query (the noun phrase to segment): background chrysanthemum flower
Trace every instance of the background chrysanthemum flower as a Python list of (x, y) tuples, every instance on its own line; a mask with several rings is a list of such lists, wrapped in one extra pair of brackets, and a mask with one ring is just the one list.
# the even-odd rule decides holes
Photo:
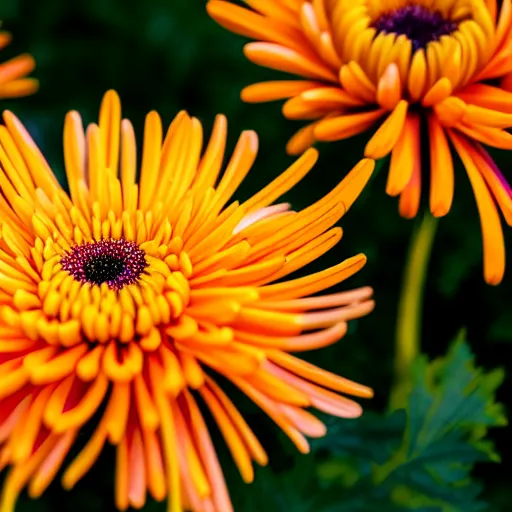
[[(29, 95), (37, 91), (38, 87), (38, 80), (31, 78), (27, 78), (27, 75), (31, 73), (35, 67), (35, 61), (31, 55), (25, 54), (9, 60), (0, 64), (0, 99), (18, 97)], [(11, 35), (4, 31), (0, 31), (0, 51), (11, 42)]]
[(265, 465), (268, 457), (255, 435), (216, 380), (217, 373), (232, 382), (269, 415), (303, 453), (308, 451), (307, 437), (323, 436), (326, 427), (305, 408), (310, 406), (338, 417), (359, 417), (362, 407), (342, 394), (371, 397), (371, 389), (322, 370), (289, 354), (332, 344), (346, 333), (347, 321), (372, 311), (371, 288), (310, 297), (346, 279), (365, 264), (365, 255), (357, 255), (327, 270), (291, 280), (282, 279), (332, 248), (342, 236), (341, 228), (333, 227), (362, 190), (373, 169), (373, 160), (362, 160), (332, 192), (301, 212), (290, 211), (288, 204), (272, 204), (308, 172), (318, 156), (310, 149), (283, 174), (242, 204), (229, 201), (257, 157), (258, 138), (254, 132), (243, 132), (223, 174), (222, 169), (226, 138), (226, 119), (219, 115), (204, 153), (201, 122), (181, 111), (164, 134), (158, 113), (152, 111), (146, 118), (140, 177), (137, 181), (135, 133), (129, 120), (121, 120), (121, 105), (115, 92), (106, 93), (98, 123), (84, 130), (77, 112), (67, 114), (64, 131), (64, 147), (69, 196), (61, 187), (30, 136), (12, 113), (5, 113), (0, 144), (0, 303), (0, 462), (10, 467), (0, 503), (0, 512), (12, 512), (19, 492), (27, 485), (30, 496), (39, 496), (55, 477), (84, 425), (92, 425), (93, 434), (63, 475), (63, 487), (70, 489), (92, 467), (107, 441), (117, 446), (115, 498), (118, 509), (143, 506), (148, 491), (157, 501), (169, 496), (168, 510), (229, 512), (231, 505), (217, 457), (199, 407), (199, 401), (211, 412), (246, 483), (253, 479), (252, 461)]
[(313, 121), (292, 138), (287, 147), (291, 154), (299, 154), (316, 141), (333, 141), (347, 138), (378, 126), (365, 148), (365, 156), (378, 159), (392, 153), (386, 191), (393, 196), (400, 196), (399, 212), (405, 217), (414, 217), (418, 211), (422, 181), (420, 140), (422, 132), (428, 135), (430, 159), (430, 211), (438, 218), (450, 210), (454, 188), (454, 176), (451, 147), (458, 153), (468, 174), (475, 196), (481, 220), (484, 250), (484, 277), (489, 284), (497, 284), (502, 280), (505, 264), (503, 235), (498, 208), (508, 224), (512, 224), (512, 200), (510, 187), (482, 144), (503, 149), (512, 149), (512, 136), (504, 130), (512, 126), (512, 95), (495, 81), (512, 72), (512, 2), (504, 0), (499, 10), (496, 0), (277, 0), (273, 2), (246, 0), (253, 11), (222, 0), (210, 0), (207, 6), (209, 14), (225, 28), (259, 41), (245, 45), (245, 55), (257, 64), (305, 77), (300, 81), (288, 80), (260, 83), (249, 86), (241, 93), (244, 101), (253, 102), (288, 99), (283, 108), (285, 117)]

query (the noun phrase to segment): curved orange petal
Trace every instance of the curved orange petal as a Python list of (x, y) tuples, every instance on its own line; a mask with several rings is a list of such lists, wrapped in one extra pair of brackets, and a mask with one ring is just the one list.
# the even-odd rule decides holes
[(449, 130), (449, 135), (465, 167), (472, 186), (479, 211), (482, 229), (484, 258), (484, 275), (485, 281), (489, 284), (496, 285), (500, 283), (503, 277), (505, 269), (505, 255), (504, 238), (499, 215), (491, 195), (482, 176), (478, 170), (471, 156), (469, 149), (469, 143), (461, 136)]

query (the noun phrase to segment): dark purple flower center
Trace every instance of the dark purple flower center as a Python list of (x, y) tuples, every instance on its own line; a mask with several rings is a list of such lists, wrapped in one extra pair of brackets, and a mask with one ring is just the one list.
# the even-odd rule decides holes
[(120, 290), (125, 286), (136, 282), (148, 264), (145, 258), (145, 252), (134, 243), (121, 239), (106, 239), (95, 242), (86, 243), (73, 247), (61, 260), (62, 268), (70, 273), (77, 281), (99, 285), (106, 283), (111, 289)]
[(421, 5), (407, 5), (392, 11), (383, 14), (373, 23), (373, 27), (379, 32), (401, 34), (405, 35), (412, 41), (414, 50), (425, 48), (429, 42), (439, 40), (441, 36), (453, 33), (458, 28), (458, 23), (444, 18), (442, 14), (438, 11), (433, 11)]

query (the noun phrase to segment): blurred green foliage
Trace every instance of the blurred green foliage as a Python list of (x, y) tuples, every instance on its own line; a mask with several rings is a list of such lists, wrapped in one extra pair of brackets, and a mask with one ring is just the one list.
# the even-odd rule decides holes
[[(386, 174), (384, 165), (342, 222), (345, 235), (341, 243), (310, 268), (320, 269), (358, 252), (366, 252), (369, 261), (365, 269), (347, 283), (349, 287), (370, 283), (375, 289), (377, 309), (371, 316), (353, 323), (347, 336), (334, 347), (306, 355), (308, 360), (376, 389), (376, 399), (364, 404), (368, 412), (358, 421), (331, 421), (329, 437), (315, 444), (312, 455), (300, 457), (262, 414), (248, 408), (249, 421), (260, 434), (272, 458), (271, 467), (258, 470), (255, 485), (248, 487), (241, 483), (224, 448), (219, 447), (237, 511), (344, 512), (384, 512), (412, 508), (426, 512), (510, 510), (512, 454), (506, 429), (494, 429), (487, 434), (487, 427), (503, 423), (502, 409), (495, 405), (494, 393), (502, 373), (474, 369), (470, 353), (477, 354), (478, 363), (489, 369), (510, 364), (512, 352), (511, 290), (512, 260), (502, 286), (492, 288), (483, 284), (480, 225), (470, 186), (463, 170), (457, 168), (455, 201), (452, 211), (440, 224), (429, 269), (424, 317), (423, 350), (432, 358), (443, 354), (461, 326), (467, 327), (467, 344), (458, 342), (445, 358), (429, 364), (421, 357), (414, 369), (414, 384), (406, 410), (387, 414), (386, 407), (391, 381), (396, 310), (404, 261), (413, 222), (398, 217), (396, 200), (384, 194)], [(102, 94), (110, 87), (120, 91), (125, 115), (133, 120), (140, 139), (145, 113), (156, 108), (167, 124), (181, 108), (200, 118), (208, 131), (217, 112), (229, 116), (231, 149), (240, 131), (253, 128), (260, 134), (260, 153), (254, 169), (238, 191), (242, 199), (280, 173), (294, 160), (284, 153), (285, 142), (300, 125), (282, 118), (279, 104), (245, 105), (239, 99), (239, 90), (247, 84), (277, 77), (277, 73), (251, 65), (242, 55), (243, 39), (224, 31), (206, 16), (203, 0), (90, 0), (75, 3), (68, 0), (1, 0), (0, 18), (15, 37), (12, 46), (2, 52), (2, 59), (30, 51), (39, 63), (35, 75), (42, 83), (37, 96), (3, 103), (2, 107), (14, 110), (37, 140), (58, 176), (63, 178), (62, 133), (64, 114), (71, 109), (80, 110), (86, 123), (95, 120)], [(98, 465), (71, 494), (62, 491), (57, 481), (39, 501), (21, 500), (19, 511), (113, 511), (113, 456), (108, 450)], [(351, 140), (321, 146), (321, 158), (315, 170), (287, 196), (297, 209), (312, 202), (333, 187), (360, 158), (366, 135)], [(497, 398), (510, 409), (512, 392), (508, 367), (505, 379)], [(507, 152), (493, 152), (505, 175), (510, 175), (512, 158)], [(148, 503), (146, 511), (163, 511), (163, 505)], [(502, 463), (479, 464), (488, 458), (496, 460), (499, 452)]]

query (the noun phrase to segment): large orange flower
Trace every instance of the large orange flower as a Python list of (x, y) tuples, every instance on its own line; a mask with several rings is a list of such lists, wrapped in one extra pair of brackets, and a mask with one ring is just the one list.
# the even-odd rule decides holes
[[(31, 78), (26, 78), (27, 75), (32, 72), (35, 67), (35, 62), (32, 55), (24, 54), (0, 64), (0, 99), (24, 96), (32, 94), (38, 90), (38, 80)], [(0, 50), (9, 44), (11, 40), (11, 35), (6, 32), (0, 31)]]
[(92, 426), (93, 435), (63, 475), (63, 486), (69, 490), (92, 467), (107, 440), (117, 447), (116, 504), (120, 510), (143, 507), (148, 491), (157, 501), (169, 496), (168, 511), (228, 512), (232, 509), (219, 464), (198, 404), (198, 398), (213, 415), (245, 482), (253, 480), (252, 461), (265, 465), (268, 457), (254, 434), (216, 380), (218, 373), (232, 382), (269, 415), (303, 453), (308, 451), (307, 437), (323, 436), (326, 427), (304, 408), (309, 407), (350, 419), (361, 415), (361, 407), (340, 393), (370, 398), (372, 390), (318, 368), (289, 354), (332, 344), (345, 334), (348, 320), (367, 314), (373, 307), (370, 288), (310, 297), (355, 274), (365, 264), (365, 255), (357, 255), (325, 271), (288, 281), (283, 278), (331, 249), (341, 238), (342, 230), (334, 226), (364, 187), (374, 167), (372, 159), (360, 162), (332, 192), (301, 212), (290, 211), (288, 204), (272, 204), (308, 172), (318, 157), (311, 149), (269, 185), (241, 204), (229, 201), (257, 157), (258, 139), (254, 132), (243, 132), (222, 176), (227, 120), (219, 115), (204, 154), (201, 122), (181, 112), (164, 135), (157, 112), (147, 115), (139, 180), (133, 126), (122, 118), (118, 95), (108, 92), (102, 105), (99, 122), (84, 130), (77, 112), (67, 114), (64, 131), (64, 152), (70, 196), (62, 189), (30, 136), (12, 113), (4, 113), (0, 151), (0, 463), (11, 466), (0, 502), (0, 512), (13, 512), (18, 494), (27, 484), (30, 496), (40, 496), (55, 476), (72, 446), (84, 439), (83, 426)]
[(504, 0), (499, 10), (496, 0), (337, 0), (244, 0), (255, 10), (249, 10), (221, 0), (210, 0), (207, 7), (211, 16), (227, 29), (261, 41), (245, 45), (245, 55), (257, 64), (302, 76), (308, 80), (267, 82), (248, 86), (241, 95), (249, 103), (289, 98), (282, 110), (287, 118), (314, 121), (294, 135), (288, 146), (289, 153), (298, 154), (315, 142), (345, 139), (379, 125), (365, 147), (365, 156), (378, 159), (392, 153), (386, 192), (400, 198), (400, 214), (409, 218), (417, 215), (422, 187), (420, 144), (421, 132), (428, 134), (430, 149), (430, 210), (435, 217), (443, 216), (450, 210), (454, 187), (454, 174), (450, 145), (458, 153), (466, 169), (474, 191), (481, 220), (484, 245), (484, 277), (489, 284), (498, 284), (503, 277), (505, 262), (503, 234), (497, 207), (501, 210), (508, 225), (512, 225), (512, 204), (511, 189), (482, 145), (512, 150), (512, 137), (505, 129), (512, 126), (512, 93), (505, 90), (512, 82), (508, 76), (501, 88), (497, 80), (512, 72), (512, 1)]

